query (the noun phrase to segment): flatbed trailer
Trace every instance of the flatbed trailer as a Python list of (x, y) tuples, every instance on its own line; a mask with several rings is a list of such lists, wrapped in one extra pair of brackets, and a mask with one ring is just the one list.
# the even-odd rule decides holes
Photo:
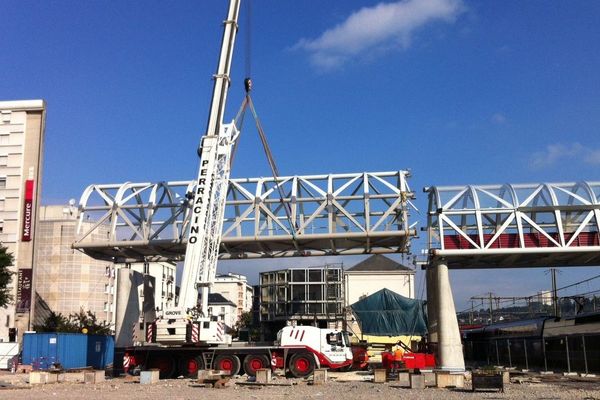
[(217, 346), (207, 347), (191, 346), (169, 347), (157, 346), (134, 346), (115, 350), (115, 373), (131, 373), (135, 370), (159, 369), (161, 379), (175, 378), (179, 376), (190, 377), (196, 377), (199, 370), (222, 370), (231, 375), (245, 374), (249, 376), (255, 376), (258, 369), (268, 368), (274, 369), (281, 369), (295, 377), (304, 377), (310, 375), (317, 367), (326, 367), (334, 369), (340, 369), (352, 364), (352, 361), (337, 363), (331, 362), (325, 357), (310, 349), (303, 346), (286, 346), (239, 344), (234, 343), (230, 346)]

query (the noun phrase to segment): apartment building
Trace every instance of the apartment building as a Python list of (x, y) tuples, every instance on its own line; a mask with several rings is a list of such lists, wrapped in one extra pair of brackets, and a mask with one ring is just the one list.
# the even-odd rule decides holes
[(30, 327), (32, 308), (32, 289), (34, 282), (34, 247), (36, 239), (38, 209), (40, 202), (45, 123), (45, 102), (41, 100), (24, 100), (20, 101), (0, 101), (0, 241), (14, 257), (14, 264), (11, 270), (16, 273), (8, 288), (15, 301), (6, 307), (0, 309), (0, 341), (9, 341), (9, 332), (17, 332), (19, 337)]

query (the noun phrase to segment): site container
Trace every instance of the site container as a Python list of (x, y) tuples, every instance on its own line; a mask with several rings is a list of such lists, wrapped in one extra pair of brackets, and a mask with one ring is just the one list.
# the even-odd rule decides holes
[(114, 336), (98, 335), (87, 335), (88, 339), (87, 354), (87, 365), (91, 366), (95, 369), (104, 369), (108, 366), (113, 363), (114, 353)]
[(113, 336), (89, 335), (74, 333), (25, 333), (23, 341), (22, 363), (32, 365), (33, 369), (38, 369), (42, 370), (50, 368), (54, 364), (58, 364), (65, 369), (74, 369), (88, 367), (92, 367), (96, 369), (103, 369), (113, 361), (114, 341)]

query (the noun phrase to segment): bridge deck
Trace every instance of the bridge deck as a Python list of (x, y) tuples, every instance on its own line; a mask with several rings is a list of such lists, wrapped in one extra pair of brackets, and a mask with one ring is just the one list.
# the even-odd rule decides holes
[(451, 268), (543, 267), (554, 266), (600, 266), (600, 182), (579, 182), (575, 183), (562, 183), (441, 187), (426, 188), (429, 195), (428, 227), (430, 263), (443, 261)]
[[(408, 252), (411, 237), (417, 233), (408, 222), (410, 201), (414, 196), (406, 183), (407, 171), (390, 172), (280, 177), (277, 181), (271, 178), (232, 179), (229, 186), (220, 254), (221, 259), (326, 255), (340, 255)], [(189, 215), (189, 202), (185, 194), (194, 192), (193, 183), (188, 181), (151, 183), (131, 183), (89, 186), (81, 197), (80, 206), (79, 238), (72, 246), (95, 258), (123, 262), (158, 260), (181, 260), (185, 252)], [(280, 188), (284, 195), (282, 200), (279, 194)]]

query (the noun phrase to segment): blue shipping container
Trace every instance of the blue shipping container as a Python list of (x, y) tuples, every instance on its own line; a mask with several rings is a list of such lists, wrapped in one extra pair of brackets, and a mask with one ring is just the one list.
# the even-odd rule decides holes
[(24, 333), (22, 363), (31, 365), (35, 369), (47, 369), (57, 362), (65, 369), (74, 369), (88, 367), (92, 367), (96, 369), (103, 369), (113, 361), (114, 345), (114, 340), (113, 336), (89, 335), (74, 333)]
[(114, 353), (114, 336), (98, 335), (87, 335), (88, 340), (87, 353), (87, 365), (91, 366), (95, 369), (104, 369), (113, 363)]

